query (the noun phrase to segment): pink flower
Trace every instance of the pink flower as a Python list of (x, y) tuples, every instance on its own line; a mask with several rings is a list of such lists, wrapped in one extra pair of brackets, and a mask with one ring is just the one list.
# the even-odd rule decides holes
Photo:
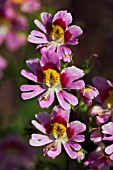
[(32, 123), (36, 128), (44, 134), (36, 134), (38, 133), (32, 134), (30, 141), (30, 145), (35, 146), (42, 146), (48, 144), (44, 149), (43, 151), (44, 155), (47, 154), (50, 158), (54, 158), (60, 154), (61, 152), (61, 145), (62, 143), (68, 155), (73, 159), (77, 159), (79, 155), (76, 153), (81, 149), (81, 145), (77, 143), (79, 142), (83, 142), (85, 139), (84, 140), (84, 135), (80, 135), (81, 132), (85, 131), (86, 127), (85, 124), (84, 124), (79, 121), (74, 121), (70, 123), (68, 123), (69, 119), (69, 111), (63, 110), (62, 110), (60, 106), (55, 106), (52, 111), (50, 115), (45, 112), (42, 112), (36, 115), (36, 117), (40, 123), (40, 125), (37, 121), (33, 120)]
[(5, 40), (6, 45), (10, 51), (14, 51), (16, 50), (25, 43), (27, 39), (26, 38), (25, 31), (27, 27), (27, 21), (26, 17), (23, 16), (14, 11), (11, 7), (4, 3), (3, 11), (0, 11), (1, 19), (0, 36), (0, 45), (2, 45)]
[(31, 13), (36, 11), (40, 9), (41, 5), (40, 1), (38, 0), (9, 0), (11, 4), (12, 2), (12, 5), (18, 5), (16, 6), (20, 7), (21, 11), (27, 13)]
[(106, 102), (107, 103), (107, 107), (110, 108), (113, 104), (113, 83), (112, 83), (108, 80), (104, 79), (106, 78), (100, 77), (94, 77), (92, 81), (93, 81), (94, 86), (98, 89), (99, 93), (98, 97), (97, 98), (98, 101), (103, 104), (104, 103)]
[[(78, 40), (79, 39), (75, 38), (82, 34), (82, 31), (80, 27), (75, 25), (69, 26), (69, 23), (70, 25), (72, 21), (72, 17), (71, 14), (66, 11), (60, 11), (56, 13), (53, 18), (51, 14), (45, 12), (41, 13), (41, 17), (43, 24), (38, 20), (37, 19), (34, 21), (37, 26), (41, 31), (33, 30), (29, 36), (28, 37), (28, 41), (32, 43), (39, 44), (37, 48), (46, 46), (49, 49), (53, 48), (52, 49), (57, 51), (58, 50), (59, 52), (66, 51), (65, 53), (70, 50), (67, 48), (63, 47), (63, 50), (62, 47), (64, 45), (70, 44), (72, 45), (76, 45), (78, 44)], [(63, 56), (62, 55), (61, 54), (63, 60), (64, 59)], [(71, 60), (70, 58), (69, 60)], [(57, 47), (57, 50), (56, 49)]]
[(39, 10), (41, 6), (41, 4), (39, 0), (24, 0), (23, 5), (22, 3), (21, 9), (23, 12), (30, 13), (34, 12)]
[(97, 89), (91, 86), (87, 87), (89, 88), (84, 88), (80, 90), (80, 94), (82, 98), (82, 99), (87, 106), (90, 106), (92, 104), (92, 100), (99, 95), (99, 93)]
[(90, 139), (92, 141), (96, 144), (97, 144), (102, 141), (103, 137), (104, 137), (104, 135), (99, 128), (93, 128), (91, 132)]
[(95, 150), (88, 155), (88, 159), (84, 162), (84, 166), (89, 166), (90, 170), (110, 170), (110, 166), (113, 166), (113, 164), (111, 160), (110, 161), (109, 156), (106, 155), (104, 151), (105, 147), (103, 143), (99, 143), (101, 144), (95, 149), (97, 150)]
[[(112, 141), (113, 143), (113, 122), (110, 122), (102, 126), (102, 130), (104, 130), (102, 132), (106, 135), (103, 139), (103, 140)], [(110, 159), (113, 160), (113, 144), (110, 145), (105, 148), (105, 150), (106, 154), (110, 155)]]
[(41, 60), (37, 59), (30, 59), (26, 62), (28, 66), (32, 71), (33, 72), (31, 72), (27, 70), (22, 70), (21, 74), (25, 77), (39, 84), (37, 85), (28, 85), (26, 84), (21, 86), (21, 91), (23, 91), (22, 95), (22, 99), (27, 100), (25, 99), (30, 99), (42, 93), (42, 94), (38, 99), (37, 103), (43, 108), (47, 108), (53, 103), (54, 99), (54, 94), (56, 93), (57, 98), (60, 104), (64, 109), (68, 110), (72, 107), (69, 105), (73, 105), (74, 106), (78, 104), (78, 99), (73, 95), (65, 91), (67, 89), (80, 89), (84, 87), (84, 81), (82, 80), (77, 80), (80, 78), (84, 75), (83, 70), (80, 69), (74, 66), (68, 67), (64, 69), (61, 72), (60, 67), (60, 62), (57, 54), (51, 51), (47, 51), (43, 53), (42, 56)]
[(2, 78), (4, 74), (3, 71), (6, 69), (7, 65), (7, 61), (0, 55), (0, 80)]
[(96, 116), (96, 123), (97, 125), (101, 125), (108, 121), (110, 119), (112, 112), (112, 110), (110, 109), (104, 109), (100, 106), (98, 105), (94, 105), (96, 106), (91, 107), (89, 111), (90, 116), (92, 117)]

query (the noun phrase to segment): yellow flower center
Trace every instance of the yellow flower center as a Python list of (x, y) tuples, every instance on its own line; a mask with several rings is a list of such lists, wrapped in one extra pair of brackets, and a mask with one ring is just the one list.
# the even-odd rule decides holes
[(44, 81), (48, 87), (53, 87), (54, 86), (59, 82), (60, 78), (60, 74), (55, 70), (51, 69), (48, 69), (43, 71), (44, 77)]
[(103, 115), (103, 112), (99, 112), (98, 115), (101, 116)]
[(25, 0), (11, 0), (12, 3), (18, 4), (22, 4)]
[(53, 135), (56, 139), (61, 138), (65, 135), (63, 134), (66, 134), (66, 128), (63, 124), (55, 123), (53, 124), (52, 125), (52, 133)]
[(87, 92), (91, 91), (91, 88), (85, 88), (84, 91)]
[(52, 40), (53, 40), (59, 43), (64, 43), (64, 31), (60, 26), (56, 25), (52, 25), (53, 30), (51, 32), (51, 36)]
[(111, 106), (113, 103), (113, 90), (109, 90), (108, 93), (107, 104), (108, 108), (111, 108)]

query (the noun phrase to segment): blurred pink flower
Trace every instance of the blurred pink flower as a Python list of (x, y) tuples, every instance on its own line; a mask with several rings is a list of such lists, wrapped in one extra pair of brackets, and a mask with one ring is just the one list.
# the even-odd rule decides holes
[(54, 158), (60, 154), (61, 152), (61, 145), (62, 143), (68, 155), (73, 159), (82, 159), (82, 154), (80, 153), (76, 153), (81, 149), (81, 145), (77, 143), (79, 142), (83, 142), (85, 139), (84, 140), (84, 135), (81, 135), (80, 133), (86, 130), (86, 125), (77, 120), (70, 123), (68, 123), (69, 119), (69, 111), (63, 110), (62, 109), (60, 106), (55, 106), (52, 111), (50, 115), (45, 112), (40, 112), (40, 113), (36, 115), (36, 117), (40, 123), (40, 125), (37, 121), (33, 120), (32, 123), (36, 128), (44, 134), (36, 134), (38, 133), (32, 134), (30, 141), (30, 145), (34, 146), (38, 146), (39, 147), (48, 144), (44, 149), (43, 151), (45, 156), (46, 153), (50, 158)]
[(32, 13), (39, 10), (41, 6), (40, 0), (9, 0), (11, 4), (12, 2), (12, 5), (16, 5), (16, 7), (19, 7), (22, 12), (28, 13)]
[(41, 6), (41, 4), (39, 0), (24, 0), (23, 5), (22, 3), (21, 9), (23, 12), (30, 13), (34, 12), (39, 10)]
[(7, 61), (0, 55), (0, 80), (2, 78), (4, 74), (3, 71), (6, 69), (7, 65)]
[(27, 18), (16, 12), (14, 9), (7, 5), (7, 3), (4, 3), (3, 9), (0, 9), (0, 25), (1, 23), (0, 32), (0, 44), (1, 46), (4, 41), (6, 44), (6, 45), (10, 51), (14, 51), (18, 49), (20, 46), (24, 45), (27, 39), (26, 40), (26, 36), (25, 32), (27, 27)]
[(0, 170), (20, 170), (21, 167), (26, 168), (31, 170), (33, 168), (32, 163), (34, 154), (34, 150), (29, 145), (24, 143), (19, 137), (15, 136), (9, 136), (11, 137), (1, 138), (0, 141)]

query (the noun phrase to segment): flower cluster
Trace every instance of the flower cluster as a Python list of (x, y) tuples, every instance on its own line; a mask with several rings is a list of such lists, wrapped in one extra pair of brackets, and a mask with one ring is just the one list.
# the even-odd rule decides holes
[(1, 0), (0, 3), (0, 46), (5, 42), (7, 47), (10, 51), (14, 51), (18, 49), (21, 46), (25, 44), (26, 40), (27, 40), (25, 31), (26, 31), (28, 25), (27, 22), (27, 18), (24, 14), (26, 11), (26, 13), (33, 12), (39, 9), (40, 7), (40, 2), (36, 0)]
[[(104, 170), (103, 169), (109, 170), (111, 165), (112, 167), (113, 165), (112, 163), (113, 159), (113, 143), (112, 145), (113, 139), (113, 83), (106, 79), (102, 77), (94, 77), (92, 81), (94, 86), (98, 89), (99, 93), (99, 94), (96, 99), (99, 103), (100, 104), (92, 106), (89, 112), (89, 116), (92, 117), (91, 121), (92, 123), (93, 118), (96, 117), (95, 126), (93, 124), (90, 137), (91, 141), (93, 141), (96, 146), (97, 144), (97, 147), (95, 151), (93, 151), (88, 159), (85, 163), (85, 165), (89, 165), (91, 169), (92, 168), (96, 167), (100, 170)], [(100, 163), (91, 163), (95, 160), (94, 155), (95, 153), (97, 156), (95, 161)], [(108, 143), (105, 142), (108, 141)]]
[(99, 95), (98, 90), (94, 87), (90, 86), (86, 87), (84, 80), (81, 79), (85, 74), (83, 70), (77, 67), (72, 64), (72, 53), (71, 49), (67, 46), (68, 44), (73, 45), (77, 45), (78, 41), (77, 37), (82, 34), (82, 29), (78, 26), (74, 25), (70, 26), (72, 21), (72, 17), (70, 13), (66, 11), (58, 11), (52, 19), (51, 14), (45, 12), (41, 13), (41, 18), (43, 23), (36, 19), (35, 23), (40, 30), (41, 31), (35, 30), (31, 31), (31, 33), (28, 37), (28, 41), (33, 43), (38, 44), (37, 49), (42, 48), (40, 49), (41, 55), (41, 59), (36, 58), (32, 58), (26, 61), (26, 63), (30, 70), (22, 69), (21, 73), (24, 77), (34, 82), (34, 84), (25, 84), (21, 85), (20, 89), (22, 92), (21, 98), (24, 100), (30, 99), (38, 96), (37, 103), (41, 108), (46, 108), (53, 107), (51, 115), (46, 112), (40, 112), (36, 115), (36, 119), (38, 119), (38, 123), (36, 120), (32, 120), (32, 124), (42, 133), (33, 133), (29, 142), (33, 146), (40, 146), (47, 145), (43, 150), (43, 154), (46, 155), (47, 154), (50, 158), (54, 158), (61, 153), (61, 144), (63, 145), (68, 155), (73, 159), (82, 160), (84, 157), (84, 152), (80, 143), (85, 141), (85, 137), (81, 133), (86, 130), (86, 125), (79, 120), (69, 121), (71, 114), (72, 109), (78, 105), (81, 99), (88, 106), (92, 104), (92, 100)]
[[(30, 145), (39, 147), (46, 145), (43, 150), (43, 154), (48, 156), (53, 159), (60, 154), (63, 146), (66, 152), (72, 159), (76, 159), (80, 162), (85, 156), (85, 151), (82, 142), (85, 142), (85, 137), (83, 133), (86, 129), (86, 125), (82, 122), (85, 122), (84, 119), (77, 119), (77, 117), (72, 115), (73, 112), (79, 114), (80, 110), (79, 107), (84, 106), (92, 108), (88, 109), (89, 122), (90, 138), (90, 142), (93, 141), (97, 148), (88, 155), (88, 159), (84, 162), (84, 166), (89, 166), (90, 170), (100, 170), (107, 169), (109, 170), (110, 166), (113, 166), (112, 159), (113, 161), (113, 118), (112, 114), (113, 110), (113, 83), (101, 77), (94, 77), (92, 81), (92, 85), (87, 85), (83, 79), (84, 74), (85, 76), (84, 70), (75, 66), (73, 62), (72, 52), (68, 45), (78, 45), (78, 36), (82, 34), (82, 29), (78, 26), (74, 25), (70, 26), (72, 22), (72, 17), (70, 13), (66, 11), (58, 11), (53, 18), (51, 14), (45, 12), (41, 13), (42, 24), (37, 18), (34, 22), (40, 30), (33, 30), (28, 37), (29, 42), (37, 44), (37, 49), (40, 49), (41, 58), (31, 58), (26, 61), (26, 63), (29, 69), (24, 69), (20, 72), (24, 77), (33, 82), (32, 84), (25, 84), (21, 85), (20, 89), (22, 92), (21, 96), (23, 100), (33, 99), (31, 98), (37, 97), (37, 105), (41, 107), (46, 109), (50, 107), (52, 108), (51, 114), (44, 112), (40, 112), (35, 116), (38, 121), (32, 120), (32, 125), (35, 126), (39, 132), (35, 133), (34, 131), (29, 142)], [(92, 106), (93, 102), (93, 98), (100, 104)], [(109, 141), (108, 147), (105, 141)]]

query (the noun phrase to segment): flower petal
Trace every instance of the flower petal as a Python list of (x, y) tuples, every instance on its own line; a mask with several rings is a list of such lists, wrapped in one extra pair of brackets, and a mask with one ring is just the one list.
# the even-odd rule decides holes
[[(70, 103), (71, 105), (76, 106), (78, 103), (78, 99), (73, 95), (62, 90), (61, 90), (57, 92), (56, 93), (57, 97), (60, 104), (63, 109), (68, 110), (71, 108)], [(69, 102), (70, 104), (68, 104)]]
[(48, 147), (48, 145), (43, 151), (45, 156), (46, 153), (50, 158), (52, 158), (53, 159), (61, 153), (61, 143), (59, 142), (55, 142), (55, 143), (52, 148), (51, 146), (49, 150)]
[(72, 15), (65, 10), (66, 11), (61, 10), (63, 11), (59, 11), (54, 15), (53, 22), (58, 19), (62, 19), (66, 24), (66, 28), (71, 22), (72, 24)]
[(36, 116), (36, 117), (40, 123), (44, 126), (48, 123), (50, 122), (51, 118), (49, 114), (45, 112), (39, 112)]
[(79, 26), (71, 25), (73, 26), (68, 27), (68, 28), (64, 35), (65, 37), (65, 42), (66, 44), (77, 45), (78, 44), (78, 40), (79, 39), (75, 38), (82, 34), (82, 32), (83, 32)]
[(77, 154), (75, 150), (74, 152), (74, 146), (69, 142), (67, 142), (63, 144), (64, 147), (67, 153), (72, 159), (76, 159), (77, 158)]
[(58, 46), (57, 49), (57, 53), (59, 57), (60, 61), (61, 59), (65, 62), (70, 62), (72, 59), (72, 50), (71, 52), (70, 48), (67, 47), (62, 45), (63, 46)]
[(45, 127), (40, 124), (36, 121), (34, 120), (33, 119), (31, 123), (37, 128), (37, 129), (45, 134), (46, 134), (46, 130)]
[(90, 113), (91, 117), (93, 117), (100, 113), (102, 113), (104, 111), (101, 106), (97, 105), (96, 105), (92, 107), (89, 113)]
[(39, 134), (32, 134), (32, 136), (29, 142), (31, 144), (29, 145), (36, 146), (42, 146), (52, 142), (54, 140), (51, 140), (48, 136)]
[(52, 24), (52, 15), (46, 12), (42, 12), (44, 13), (41, 13), (41, 18), (44, 24), (45, 27), (47, 23), (47, 22), (51, 22)]
[(76, 84), (74, 81), (84, 76), (84, 74), (83, 70), (80, 69), (74, 66), (69, 67), (64, 69), (63, 70), (61, 74), (61, 83), (63, 88), (69, 88), (67, 87), (72, 88), (70, 87), (74, 88), (74, 85), (78, 90), (79, 88), (79, 84), (80, 86), (80, 88), (84, 86), (84, 82), (82, 81), (80, 81)]
[(102, 126), (103, 131), (101, 131), (105, 134), (108, 134), (113, 135), (113, 122), (110, 122)]
[(73, 25), (69, 27), (68, 26), (68, 31), (70, 31), (72, 33), (73, 37), (71, 37), (71, 39), (75, 37), (76, 37), (80, 36), (83, 32), (81, 28), (79, 26)]
[(93, 84), (97, 89), (99, 92), (99, 96), (98, 94), (97, 99), (100, 103), (104, 103), (104, 102), (107, 97), (108, 90), (109, 86), (107, 80), (105, 78), (101, 77), (94, 77), (92, 80)]
[(96, 117), (96, 121), (97, 125), (100, 125), (106, 122), (110, 119), (111, 115), (110, 113), (112, 113), (110, 111), (106, 111), (102, 113), (102, 115)]
[(86, 125), (85, 124), (80, 122), (81, 121), (74, 121), (70, 123), (69, 122), (69, 127), (74, 130), (73, 136), (75, 136), (80, 133), (86, 130)]
[[(113, 154), (112, 155), (111, 153), (110, 158), (113, 162)], [(109, 169), (108, 168), (108, 170), (109, 170)]]
[(33, 30), (32, 32), (31, 30), (31, 35), (42, 38), (43, 39), (47, 40), (47, 36), (43, 33), (39, 31), (35, 30)]
[(52, 102), (53, 104), (54, 98), (54, 91), (51, 90), (51, 89), (47, 89), (49, 90), (38, 98), (37, 103), (41, 108), (49, 108), (47, 107), (51, 106)]
[(30, 71), (22, 69), (24, 70), (21, 71), (21, 75), (22, 75), (28, 79), (33, 81), (36, 82), (37, 82), (37, 76), (30, 72)]
[(109, 156), (112, 152), (113, 154), (113, 144), (110, 145), (105, 148), (105, 151)]
[(41, 65), (39, 59), (37, 58), (32, 58), (26, 61), (27, 66), (33, 71), (33, 72), (37, 77), (37, 82), (41, 82), (42, 84), (43, 80), (43, 73), (41, 69)]
[(62, 116), (66, 121), (67, 123), (69, 120), (69, 118), (70, 112), (66, 110), (63, 110), (60, 105), (56, 106), (55, 106), (52, 111), (51, 114), (51, 118), (52, 118), (56, 116)]
[(60, 61), (58, 55), (54, 52), (50, 50), (50, 51), (45, 49), (45, 50), (40, 51), (42, 52), (42, 54), (41, 65), (44, 66), (48, 65), (49, 64), (51, 68), (53, 65), (54, 69), (57, 68), (55, 69), (60, 69)]
[(20, 90), (23, 91), (31, 91), (39, 89), (37, 88), (42, 88), (43, 89), (41, 86), (37, 85), (31, 85), (23, 84), (25, 85), (21, 85)]
[(28, 41), (32, 43), (38, 44), (42, 44), (50, 42), (46, 39), (44, 38), (39, 38), (32, 35), (29, 35), (28, 37)]
[(45, 34), (46, 32), (46, 30), (44, 26), (39, 20), (35, 19), (34, 21), (38, 28), (40, 28)]
[(22, 91), (26, 91), (28, 92), (23, 92), (21, 96), (23, 100), (31, 99), (32, 98), (37, 96), (41, 93), (45, 91), (45, 89), (38, 85), (25, 85), (27, 84), (23, 85), (20, 87), (21, 92)]
[[(82, 91), (83, 96), (85, 96), (87, 98), (92, 100), (93, 99), (96, 97), (98, 97), (96, 96), (100, 94), (99, 93), (97, 89), (95, 87), (89, 86), (90, 87), (86, 88), (86, 92), (84, 88)], [(88, 88), (88, 92), (87, 90)]]
[(35, 75), (37, 74), (37, 69), (40, 69), (38, 68), (42, 69), (41, 68), (40, 62), (38, 58), (32, 58), (28, 60), (27, 59), (26, 63), (28, 67), (32, 70)]
[(61, 92), (61, 91), (57, 92), (56, 91), (56, 95), (59, 102), (62, 108), (66, 110), (70, 110), (71, 107), (70, 104), (67, 103), (64, 98)]
[(103, 140), (109, 141), (113, 141), (113, 136), (108, 137), (104, 136), (106, 137), (103, 137)]
[(90, 140), (94, 142), (94, 143), (98, 143), (102, 141), (103, 137), (104, 136), (102, 132), (97, 128), (97, 129), (92, 130), (90, 137)]
[(85, 140), (85, 139), (84, 135), (78, 135), (76, 136), (77, 135), (73, 136), (73, 141), (80, 142), (86, 141)]
[(77, 90), (81, 89), (85, 87), (85, 82), (83, 80), (79, 80), (75, 82), (73, 82), (67, 85), (67, 88), (70, 89), (77, 89)]

